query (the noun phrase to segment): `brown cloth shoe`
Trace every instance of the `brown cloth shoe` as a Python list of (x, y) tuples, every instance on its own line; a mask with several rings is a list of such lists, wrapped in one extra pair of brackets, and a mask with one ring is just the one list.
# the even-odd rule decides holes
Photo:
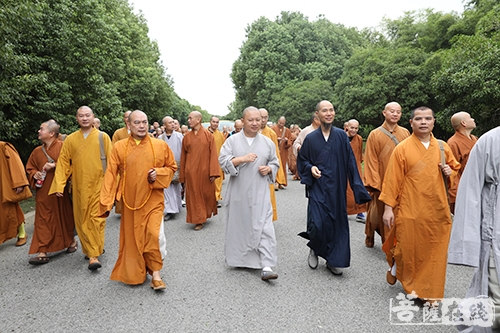
[(396, 283), (397, 279), (396, 277), (392, 275), (390, 270), (388, 270), (386, 274), (386, 278), (387, 282), (391, 285), (394, 285)]
[(196, 224), (194, 228), (195, 231), (198, 231), (202, 229), (204, 225), (202, 224)]
[(365, 242), (366, 247), (371, 248), (375, 247), (374, 246), (374, 237), (371, 237), (367, 236), (366, 235)]
[(150, 287), (155, 290), (162, 290), (166, 289), (166, 287), (165, 283), (161, 280), (152, 280), (150, 284)]
[(23, 238), (18, 238), (16, 244), (15, 242), (15, 246), (17, 246), (17, 247), (25, 245), (27, 242), (28, 235), (27, 237), (27, 235)]

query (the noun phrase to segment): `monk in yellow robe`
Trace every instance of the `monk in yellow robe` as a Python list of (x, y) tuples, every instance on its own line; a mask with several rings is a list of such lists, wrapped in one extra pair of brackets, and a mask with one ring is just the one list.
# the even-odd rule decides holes
[(365, 228), (366, 237), (365, 242), (366, 247), (373, 248), (375, 239), (375, 232), (379, 233), (382, 243), (386, 240), (385, 236), (388, 232), (382, 220), (384, 208), (384, 203), (379, 200), (379, 197), (388, 163), (393, 150), (397, 144), (407, 138), (410, 134), (406, 128), (397, 125), (401, 117), (401, 106), (395, 102), (389, 102), (385, 107), (382, 113), (385, 119), (384, 123), (378, 128), (371, 131), (366, 142), (364, 165), (364, 184), (372, 197), (372, 201), (367, 204), (367, 214)]
[[(460, 167), (449, 147), (445, 142), (438, 142), (432, 134), (435, 120), (433, 111), (425, 106), (413, 110), (410, 119), (413, 134), (395, 148), (390, 158), (379, 199), (385, 203), (383, 221), (390, 230), (383, 247), (390, 267), (386, 275), (388, 284), (394, 284), (398, 279), (407, 294), (414, 293), (421, 299), (426, 300), (443, 298), (446, 274), (448, 246), (451, 229), (451, 217), (447, 199), (448, 184), (453, 181)], [(399, 207), (395, 214), (394, 207)]]
[(41, 124), (38, 137), (42, 141), (42, 145), (35, 148), (29, 157), (26, 168), (31, 187), (36, 189), (36, 207), (34, 223), (34, 231), (29, 254), (39, 254), (30, 259), (29, 263), (34, 265), (47, 264), (51, 258), (47, 256), (47, 252), (56, 252), (66, 249), (67, 254), (77, 251), (77, 243), (74, 237), (74, 222), (72, 206), (68, 191), (68, 187), (65, 187), (63, 197), (61, 198), (54, 195), (48, 195), (54, 176), (56, 165), (64, 142), (57, 139), (59, 132), (59, 125), (54, 120), (50, 120)]
[[(210, 120), (210, 124), (208, 130), (214, 137), (217, 152), (217, 156), (220, 156), (220, 151), (225, 140), (223, 134), (218, 130), (219, 124), (219, 118), (213, 115)], [(220, 177), (216, 178), (214, 182), (215, 184), (215, 190), (216, 200), (218, 201), (222, 200), (222, 185), (224, 178), (224, 173), (221, 167), (220, 172)], [(218, 202), (217, 207), (222, 207)]]
[(27, 243), (27, 237), (24, 226), (24, 215), (17, 200), (12, 202), (13, 197), (21, 193), (29, 184), (24, 170), (24, 166), (17, 151), (14, 146), (9, 143), (0, 141), (0, 232), (0, 244), (17, 236), (16, 246), (21, 246)]
[[(279, 154), (277, 136), (273, 130), (267, 126), (268, 116), (268, 111), (263, 108), (259, 109), (261, 117), (261, 128), (260, 133), (265, 136), (269, 138), (275, 144), (276, 150), (276, 155), (280, 161)], [(270, 198), (273, 209), (273, 222), (277, 220), (278, 218), (276, 199), (275, 188), (275, 184), (270, 184)], [(281, 162), (277, 173), (276, 179), (280, 178), (280, 176), (282, 180), (284, 177), (283, 172), (283, 168)], [(278, 182), (278, 180), (275, 181)]]
[[(104, 247), (105, 218), (99, 216), (99, 198), (104, 171), (112, 146), (111, 140), (107, 134), (97, 130), (92, 126), (94, 115), (92, 110), (87, 106), (82, 106), (77, 110), (76, 119), (81, 129), (69, 135), (64, 142), (58, 161), (54, 179), (48, 194), (55, 194), (62, 198), (68, 177), (72, 175), (72, 196), (75, 225), (82, 247), (82, 251), (89, 259), (88, 269), (95, 270), (101, 267), (98, 257), (103, 253)], [(102, 136), (102, 147), (99, 141)]]
[[(126, 111), (123, 116), (123, 119), (125, 126), (116, 130), (112, 136), (112, 140), (113, 146), (117, 141), (128, 138), (130, 134), (130, 131), (128, 127), (128, 120), (129, 116), (132, 111)], [(122, 206), (122, 202), (118, 200), (115, 204), (115, 213), (117, 214), (121, 214)]]
[(279, 119), (276, 125), (271, 128), (276, 134), (278, 144), (278, 148), (280, 155), (280, 168), (282, 174), (281, 177), (277, 177), (276, 182), (278, 184), (278, 188), (281, 189), (288, 185), (287, 182), (287, 172), (286, 172), (288, 161), (288, 152), (290, 147), (292, 147), (293, 143), (291, 139), (292, 134), (290, 130), (286, 126), (286, 119), (282, 115)]
[(470, 152), (478, 139), (477, 137), (471, 134), (472, 131), (476, 126), (474, 119), (466, 112), (457, 112), (451, 118), (451, 123), (456, 132), (447, 142), (457, 160), (461, 165), (461, 167), (454, 182), (449, 190), (449, 200), (451, 213), (454, 214), (457, 191), (460, 179), (466, 166)]
[(120, 228), (120, 244), (118, 258), (111, 275), (111, 279), (134, 285), (143, 283), (146, 279), (146, 273), (152, 274), (151, 289), (160, 290), (167, 288), (159, 275), (163, 265), (163, 259), (166, 254), (166, 245), (163, 224), (164, 196), (163, 189), (168, 187), (177, 168), (174, 156), (167, 144), (162, 140), (148, 137), (148, 118), (144, 112), (136, 110), (129, 115), (129, 127), (131, 131), (131, 135), (128, 139), (117, 142), (113, 147), (102, 187), (100, 198), (100, 215), (108, 215), (116, 198), (121, 198), (124, 205), (122, 213)]
[[(363, 161), (363, 141), (362, 137), (358, 133), (359, 127), (359, 123), (356, 119), (352, 119), (347, 122), (347, 128), (346, 132), (349, 139), (352, 150), (355, 157), (358, 171), (361, 178), (363, 174), (361, 164)], [(356, 214), (356, 221), (365, 223), (365, 218), (363, 214), (366, 210), (366, 204), (356, 204), (353, 192), (349, 185), (346, 192), (347, 212), (348, 215), (352, 215)]]
[(192, 111), (188, 117), (188, 123), (191, 128), (185, 135), (182, 143), (180, 171), (179, 176), (179, 182), (184, 183), (186, 207), (187, 212), (186, 223), (195, 224), (194, 230), (201, 230), (206, 222), (207, 218), (217, 214), (217, 202), (215, 196), (215, 186), (214, 181), (220, 177), (221, 170), (218, 161), (217, 149), (213, 135), (201, 125), (202, 115), (197, 111)]

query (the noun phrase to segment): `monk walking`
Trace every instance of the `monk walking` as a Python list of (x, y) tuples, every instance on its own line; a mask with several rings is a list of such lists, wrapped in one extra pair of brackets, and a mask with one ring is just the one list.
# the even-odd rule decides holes
[[(21, 201), (20, 197), (29, 184), (25, 173), (24, 166), (18, 153), (13, 145), (6, 142), (0, 141), (0, 206), (1, 210), (0, 219), (0, 244), (17, 236), (16, 246), (22, 246), (26, 244), (27, 240), (27, 236), (25, 230), (24, 219), (24, 215), (18, 202)], [(26, 198), (31, 196), (31, 192), (29, 192)]]
[[(213, 115), (210, 120), (210, 124), (208, 130), (214, 137), (217, 153), (217, 157), (219, 156), (221, 148), (225, 140), (224, 135), (218, 130), (219, 124), (219, 118)], [(220, 173), (220, 177), (216, 178), (214, 182), (215, 184), (215, 194), (217, 202), (218, 202), (217, 207), (221, 207), (220, 201), (222, 200), (222, 185), (224, 178), (224, 174), (221, 169)]]
[(280, 160), (282, 169), (284, 174), (284, 179), (277, 178), (278, 189), (284, 189), (287, 185), (287, 171), (286, 173), (288, 162), (288, 153), (289, 149), (292, 145), (291, 132), (286, 126), (286, 121), (285, 117), (281, 116), (278, 120), (277, 124), (271, 128), (276, 133), (278, 144), (278, 148), (280, 155)]
[[(130, 114), (128, 124), (132, 134), (128, 139), (117, 142), (113, 147), (102, 187), (100, 198), (101, 205), (100, 210), (100, 215), (108, 215), (113, 205), (115, 197), (122, 195), (123, 209), (120, 227), (120, 243), (118, 259), (111, 275), (111, 279), (134, 285), (141, 284), (145, 281), (147, 272), (152, 275), (151, 287), (155, 290), (162, 290), (167, 288), (160, 275), (163, 264), (163, 259), (166, 254), (166, 244), (163, 226), (164, 195), (163, 189), (168, 187), (177, 168), (174, 156), (165, 141), (148, 137), (148, 118), (144, 112), (136, 110)], [(119, 181), (117, 175), (121, 173)]]
[[(120, 140), (128, 138), (130, 134), (130, 130), (128, 127), (128, 120), (129, 116), (132, 111), (126, 111), (123, 115), (123, 117), (124, 127), (117, 129), (114, 133), (112, 137), (112, 143), (114, 144)], [(121, 214), (122, 206), (122, 202), (118, 200), (115, 204), (115, 213), (117, 214)]]
[(449, 190), (450, 211), (454, 215), (456, 196), (459, 182), (467, 163), (470, 151), (477, 141), (477, 137), (471, 134), (472, 131), (476, 126), (474, 119), (466, 112), (457, 112), (451, 118), (451, 123), (456, 132), (447, 142), (451, 149), (456, 159), (461, 165), (456, 178)]
[(199, 111), (192, 111), (188, 117), (188, 123), (191, 129), (184, 137), (182, 144), (180, 174), (179, 179), (181, 183), (184, 183), (187, 214), (186, 222), (195, 225), (194, 230), (198, 231), (203, 228), (207, 218), (217, 214), (217, 202), (215, 196), (215, 179), (219, 177), (221, 172), (214, 138), (212, 134), (201, 125), (202, 116)]
[(74, 236), (74, 221), (71, 201), (68, 192), (68, 187), (65, 187), (63, 197), (48, 194), (54, 175), (58, 159), (63, 145), (62, 141), (58, 140), (59, 130), (59, 126), (56, 121), (50, 120), (41, 124), (38, 137), (42, 141), (42, 145), (35, 148), (29, 157), (26, 168), (31, 187), (36, 189), (36, 207), (34, 225), (34, 231), (29, 254), (39, 254), (29, 260), (30, 264), (37, 265), (49, 263), (50, 259), (47, 255), (48, 252), (56, 252), (66, 249), (66, 253), (72, 253), (76, 251), (78, 244)]
[(365, 242), (366, 247), (373, 248), (375, 240), (375, 231), (380, 235), (382, 243), (386, 240), (385, 236), (388, 231), (384, 225), (382, 218), (384, 210), (384, 203), (379, 200), (379, 197), (387, 166), (392, 152), (396, 146), (410, 135), (409, 131), (405, 128), (397, 125), (401, 117), (402, 108), (397, 102), (389, 102), (385, 107), (382, 113), (385, 119), (384, 123), (379, 127), (371, 131), (366, 142), (364, 172), (364, 182), (367, 189), (371, 195), (372, 201), (367, 204), (367, 214), (365, 228), (366, 235)]
[(88, 269), (94, 271), (101, 267), (98, 257), (104, 252), (104, 235), (106, 219), (99, 216), (99, 197), (107, 160), (109, 156), (112, 146), (111, 140), (107, 134), (99, 131), (92, 126), (94, 115), (92, 110), (87, 106), (82, 106), (77, 110), (76, 119), (81, 129), (71, 134), (65, 139), (58, 161), (54, 179), (48, 195), (55, 193), (58, 197), (63, 197), (67, 180), (71, 174), (72, 180), (72, 189), (73, 211), (75, 225), (82, 247), (82, 251), (89, 259)]
[[(362, 137), (358, 133), (359, 127), (359, 123), (356, 119), (352, 119), (347, 122), (347, 130), (346, 132), (349, 139), (352, 150), (355, 157), (358, 170), (360, 176), (362, 177), (362, 171), (361, 164), (363, 161), (363, 141)], [(348, 186), (346, 195), (347, 197), (347, 215), (356, 215), (356, 221), (364, 224), (366, 219), (363, 213), (366, 211), (366, 204), (356, 204), (354, 196), (352, 189)]]
[(398, 279), (407, 294), (415, 293), (422, 300), (443, 298), (446, 273), (447, 255), (451, 226), (451, 217), (448, 204), (445, 183), (453, 180), (460, 167), (447, 143), (436, 140), (432, 134), (435, 120), (434, 112), (428, 107), (420, 107), (412, 111), (410, 119), (413, 134), (394, 149), (389, 161), (380, 196), (380, 200), (385, 203), (383, 221), (390, 230), (383, 247), (390, 267), (386, 275), (388, 284), (394, 284)]

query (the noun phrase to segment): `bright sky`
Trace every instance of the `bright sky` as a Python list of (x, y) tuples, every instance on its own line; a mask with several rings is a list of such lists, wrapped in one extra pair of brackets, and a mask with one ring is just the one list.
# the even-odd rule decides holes
[(283, 11), (300, 11), (313, 22), (320, 13), (333, 23), (340, 23), (348, 27), (377, 27), (384, 17), (395, 19), (403, 15), (405, 11), (429, 8), (446, 13), (453, 11), (463, 12), (463, 0), (352, 0), (348, 1), (330, 0), (266, 0), (243, 1), (197, 0), (129, 0), (135, 12), (142, 11), (150, 29), (149, 34), (150, 38), (157, 41), (160, 49), (163, 64), (174, 81), (174, 88), (177, 94), (194, 105), (199, 105), (211, 114), (224, 115), (229, 112), (228, 105), (234, 100), (235, 94), (230, 77), (232, 65), (239, 55), (239, 50), (245, 39), (245, 28), (261, 16), (274, 20)]

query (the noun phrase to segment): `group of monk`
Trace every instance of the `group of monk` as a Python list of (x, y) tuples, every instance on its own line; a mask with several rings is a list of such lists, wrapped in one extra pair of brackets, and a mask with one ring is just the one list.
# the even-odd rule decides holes
[[(359, 123), (353, 119), (347, 122), (343, 131), (332, 127), (336, 111), (329, 101), (321, 101), (311, 117), (311, 125), (303, 129), (287, 128), (285, 118), (281, 116), (273, 127), (268, 126), (269, 115), (266, 109), (246, 108), (241, 119), (236, 121), (232, 132), (219, 132), (219, 117), (212, 116), (208, 128), (203, 127), (201, 113), (193, 110), (188, 117), (189, 131), (182, 132), (177, 122), (168, 116), (163, 119), (163, 131), (155, 139), (149, 129), (147, 114), (141, 111), (127, 111), (124, 115), (125, 126), (115, 132), (112, 139), (95, 127), (93, 110), (86, 106), (79, 107), (76, 114), (79, 130), (67, 136), (64, 143), (59, 139), (59, 125), (53, 119), (42, 123), (38, 132), (42, 144), (31, 153), (25, 171), (13, 145), (2, 143), (2, 199), (8, 190), (19, 196), (27, 186), (37, 187), (35, 227), (29, 254), (38, 254), (29, 260), (32, 265), (44, 264), (50, 261), (47, 253), (62, 251), (72, 253), (78, 250), (77, 234), (91, 271), (101, 268), (99, 258), (104, 252), (104, 234), (106, 218), (113, 206), (121, 218), (119, 256), (110, 278), (130, 284), (142, 284), (151, 273), (151, 287), (157, 291), (166, 288), (160, 276), (166, 243), (162, 222), (180, 211), (183, 193), (187, 212), (186, 222), (194, 225), (194, 230), (201, 230), (222, 205), (222, 181), (226, 172), (235, 177), (256, 157), (246, 155), (239, 160), (231, 160), (233, 151), (245, 152), (244, 146), (263, 136), (267, 138), (258, 145), (266, 154), (266, 168), (245, 171), (265, 177), (266, 190), (259, 189), (269, 198), (270, 220), (277, 221), (276, 191), (287, 187), (287, 167), (293, 177), (306, 185), (309, 201), (307, 231), (300, 234), (309, 240), (309, 266), (316, 269), (319, 256), (326, 259), (328, 268), (336, 275), (342, 274), (342, 269), (349, 266), (350, 257), (347, 215), (356, 214), (359, 220), (365, 220), (365, 245), (371, 249), (375, 243), (375, 233), (379, 234), (389, 266), (385, 279), (392, 285), (399, 279), (406, 293), (416, 293), (423, 301), (443, 298), (449, 239), (457, 189), (470, 152), (477, 139), (471, 132), (475, 127), (474, 119), (466, 112), (458, 112), (450, 119), (455, 132), (446, 144), (432, 135), (435, 119), (434, 111), (424, 106), (413, 110), (410, 117), (411, 132), (398, 125), (403, 110), (397, 102), (388, 103), (383, 110), (384, 122), (369, 133), (363, 155), (363, 140), (358, 133)], [(2, 202), (0, 243), (17, 236), (17, 247), (26, 244), (23, 215), (16, 198)], [(264, 280), (278, 278), (270, 268), (277, 260), (269, 259), (262, 274)], [(225, 259), (237, 263), (233, 252), (228, 251)], [(231, 180), (235, 188), (247, 185)], [(229, 209), (228, 222), (236, 216)], [(229, 207), (232, 201), (230, 197), (223, 201)], [(274, 231), (269, 231), (268, 243), (274, 236)], [(267, 214), (266, 205), (259, 214)]]

